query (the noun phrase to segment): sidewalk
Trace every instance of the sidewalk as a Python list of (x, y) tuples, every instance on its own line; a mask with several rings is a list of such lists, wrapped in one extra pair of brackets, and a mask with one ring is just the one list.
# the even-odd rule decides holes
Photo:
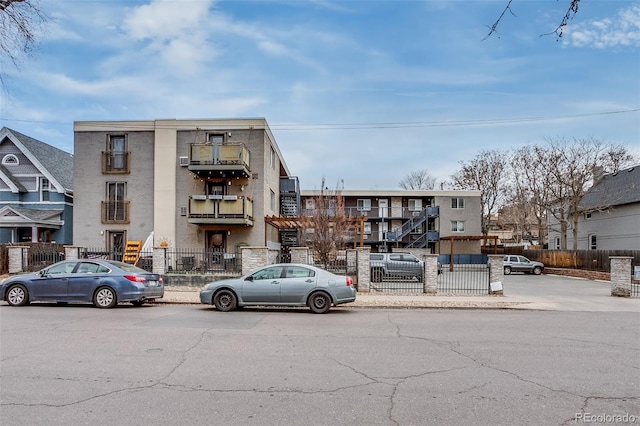
[[(537, 306), (539, 304), (520, 298), (498, 295), (436, 295), (414, 294), (404, 294), (398, 295), (386, 294), (358, 293), (355, 302), (339, 305), (340, 309), (353, 307), (362, 308), (391, 308), (404, 309), (427, 308), (462, 309), (545, 309)], [(181, 287), (166, 287), (164, 297), (156, 300), (156, 303), (185, 304), (200, 304), (199, 293), (201, 288)]]

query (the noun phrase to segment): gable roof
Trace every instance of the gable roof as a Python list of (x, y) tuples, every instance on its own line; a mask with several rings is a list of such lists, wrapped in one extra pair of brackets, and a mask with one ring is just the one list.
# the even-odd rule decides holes
[(640, 164), (617, 172), (605, 175), (598, 181), (586, 192), (579, 205), (579, 210), (593, 210), (602, 209), (607, 207), (640, 202)]
[(34, 163), (36, 167), (40, 166), (45, 169), (40, 171), (45, 174), (49, 173), (53, 179), (63, 187), (65, 191), (72, 191), (73, 187), (73, 155), (43, 142), (6, 127), (3, 127), (0, 131), (0, 139), (8, 135), (14, 142), (17, 142), (26, 148), (29, 152), (24, 152)]

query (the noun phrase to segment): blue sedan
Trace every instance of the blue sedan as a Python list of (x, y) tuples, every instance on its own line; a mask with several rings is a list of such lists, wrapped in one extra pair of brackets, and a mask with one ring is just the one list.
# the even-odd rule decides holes
[(135, 307), (164, 296), (164, 287), (162, 277), (127, 263), (95, 259), (85, 260), (81, 259), (58, 262), (35, 273), (16, 275), (4, 280), (0, 285), (0, 299), (12, 306), (22, 306), (36, 301), (51, 302), (89, 302), (100, 308), (112, 308), (120, 302), (131, 302)]
[(347, 276), (336, 275), (330, 272), (310, 265), (298, 264), (276, 264), (259, 269), (254, 272), (239, 278), (216, 281), (207, 284), (200, 293), (201, 303), (213, 305), (220, 311), (227, 312), (239, 307), (254, 305), (285, 306), (308, 306), (313, 313), (327, 313), (331, 306), (356, 301), (356, 292), (351, 278)]

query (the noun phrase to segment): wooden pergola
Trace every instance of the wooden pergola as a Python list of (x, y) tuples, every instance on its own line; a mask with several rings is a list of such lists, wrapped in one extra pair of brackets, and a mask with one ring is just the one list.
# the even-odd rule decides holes
[(453, 267), (454, 251), (454, 241), (470, 241), (489, 240), (493, 240), (494, 244), (494, 253), (497, 253), (497, 244), (498, 236), (483, 235), (479, 236), (453, 235), (451, 236), (446, 236), (440, 237), (440, 241), (451, 241), (450, 248), (450, 260), (451, 258), (450, 267), (451, 271)]
[[(298, 217), (265, 216), (265, 223), (275, 227), (279, 230), (286, 229), (298, 229), (302, 228), (302, 219)], [(363, 216), (353, 217), (349, 216), (349, 217), (340, 218), (347, 220), (354, 231), (353, 248), (360, 247), (364, 247), (364, 223), (368, 218)]]

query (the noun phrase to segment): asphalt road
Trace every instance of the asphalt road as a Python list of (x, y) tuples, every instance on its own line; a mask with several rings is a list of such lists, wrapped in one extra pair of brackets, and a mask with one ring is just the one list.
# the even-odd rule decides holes
[(586, 416), (608, 416), (601, 419), (640, 419), (640, 315), (627, 312), (592, 312), (488, 310), (418, 310), (337, 308), (324, 315), (315, 315), (304, 309), (252, 309), (221, 314), (211, 307), (192, 305), (151, 305), (138, 308), (126, 305), (107, 311), (88, 306), (41, 305), (19, 308), (2, 305), (0, 309), (0, 424), (5, 425), (309, 425), (477, 425), (572, 424)]

